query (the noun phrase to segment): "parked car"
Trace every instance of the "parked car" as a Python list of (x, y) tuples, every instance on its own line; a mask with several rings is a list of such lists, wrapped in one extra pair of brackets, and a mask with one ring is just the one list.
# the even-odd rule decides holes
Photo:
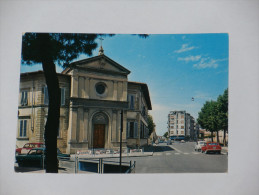
[(195, 146), (195, 151), (201, 151), (201, 147), (205, 145), (207, 143), (204, 141), (198, 141)]
[(33, 148), (42, 148), (44, 147), (44, 143), (27, 143), (21, 148), (16, 148), (16, 154), (26, 154)]
[[(46, 148), (33, 148), (26, 154), (17, 155), (16, 157), (16, 161), (18, 164), (18, 166), (33, 166), (42, 167), (43, 165), (43, 160), (45, 165), (46, 162), (45, 149)], [(60, 159), (69, 159), (70, 157), (70, 155), (69, 154), (65, 154), (61, 153), (59, 149), (57, 149), (57, 158)]]
[(168, 139), (167, 141), (167, 145), (171, 145), (172, 143), (171, 139)]
[(181, 143), (185, 143), (185, 140), (181, 140)]
[(207, 153), (211, 152), (220, 154), (221, 152), (221, 145), (220, 147), (219, 143), (213, 142), (208, 142), (203, 146), (201, 147), (201, 151), (207, 154)]

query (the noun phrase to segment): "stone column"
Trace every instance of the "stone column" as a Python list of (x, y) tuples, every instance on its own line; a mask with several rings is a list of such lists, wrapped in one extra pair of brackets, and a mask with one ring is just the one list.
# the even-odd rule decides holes
[(84, 108), (84, 124), (83, 133), (82, 137), (83, 135), (82, 139), (83, 137), (83, 142), (87, 142), (88, 140), (88, 134), (89, 130), (88, 125), (89, 127), (89, 123), (88, 120), (89, 122), (88, 116), (89, 118), (89, 110), (88, 108)]
[(117, 93), (118, 89), (118, 82), (116, 81), (114, 81), (114, 84), (113, 89), (114, 87), (113, 94), (113, 100), (116, 101), (118, 97), (118, 91)]
[(127, 101), (127, 82), (123, 82), (122, 89), (122, 101)]
[(85, 80), (85, 98), (87, 98), (88, 100), (90, 93), (90, 78), (87, 77)]
[(75, 73), (74, 75), (72, 75), (71, 90), (71, 97), (78, 97), (78, 77)]
[(80, 143), (81, 142), (83, 141), (84, 125), (84, 114), (83, 107), (79, 107), (78, 110), (78, 118), (77, 116), (78, 120), (77, 124), (78, 128), (77, 126), (78, 130), (77, 139)]
[(78, 90), (79, 94), (78, 96), (81, 98), (85, 98), (85, 81), (84, 77), (79, 77), (78, 87), (79, 91)]
[(111, 138), (113, 142), (116, 141), (116, 137), (117, 127), (117, 110), (113, 110), (112, 113), (112, 125)]
[(69, 131), (71, 132), (71, 137), (70, 142), (74, 142), (73, 143), (77, 142), (77, 121), (78, 123), (77, 119), (78, 115), (77, 113), (78, 109), (76, 108), (72, 108), (71, 115), (70, 119), (71, 117), (70, 123), (71, 123)]

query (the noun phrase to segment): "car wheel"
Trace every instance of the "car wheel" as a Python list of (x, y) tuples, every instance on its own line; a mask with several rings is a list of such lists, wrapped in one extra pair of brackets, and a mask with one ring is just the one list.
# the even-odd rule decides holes
[(221, 151), (218, 151), (218, 154), (221, 154)]

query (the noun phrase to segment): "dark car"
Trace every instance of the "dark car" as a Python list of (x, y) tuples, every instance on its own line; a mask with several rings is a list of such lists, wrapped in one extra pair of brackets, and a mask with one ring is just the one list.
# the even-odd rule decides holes
[[(17, 155), (16, 157), (16, 161), (18, 164), (18, 166), (37, 166), (42, 167), (43, 165), (43, 160), (44, 162), (44, 166), (46, 163), (45, 148), (32, 148), (27, 154), (23, 155)], [(59, 149), (57, 149), (57, 158), (60, 159), (70, 159), (70, 155), (69, 154), (65, 154), (61, 153)]]

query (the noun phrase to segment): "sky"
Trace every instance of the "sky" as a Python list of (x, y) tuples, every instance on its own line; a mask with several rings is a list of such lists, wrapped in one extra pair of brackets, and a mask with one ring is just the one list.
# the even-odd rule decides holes
[[(196, 119), (200, 110), (205, 102), (211, 100), (216, 100), (219, 95), (223, 94), (224, 90), (228, 88), (228, 79), (229, 45), (228, 34), (224, 33), (219, 33), (215, 34), (150, 34), (148, 38), (141, 38), (136, 35), (122, 34), (118, 34), (112, 37), (104, 37), (102, 44), (104, 50), (104, 54), (132, 72), (128, 76), (128, 81), (134, 81), (147, 83), (151, 99), (152, 109), (149, 113), (151, 114), (156, 125), (156, 134), (163, 135), (167, 130), (167, 117), (170, 111), (180, 110), (184, 110), (189, 113)], [(30, 72), (42, 69), (40, 64), (32, 66), (21, 65), (21, 72)], [(98, 41), (98, 48), (93, 52), (93, 56), (98, 55), (100, 41)], [(88, 58), (90, 56), (82, 55), (77, 60)], [(62, 71), (62, 67), (57, 67), (57, 73)]]

